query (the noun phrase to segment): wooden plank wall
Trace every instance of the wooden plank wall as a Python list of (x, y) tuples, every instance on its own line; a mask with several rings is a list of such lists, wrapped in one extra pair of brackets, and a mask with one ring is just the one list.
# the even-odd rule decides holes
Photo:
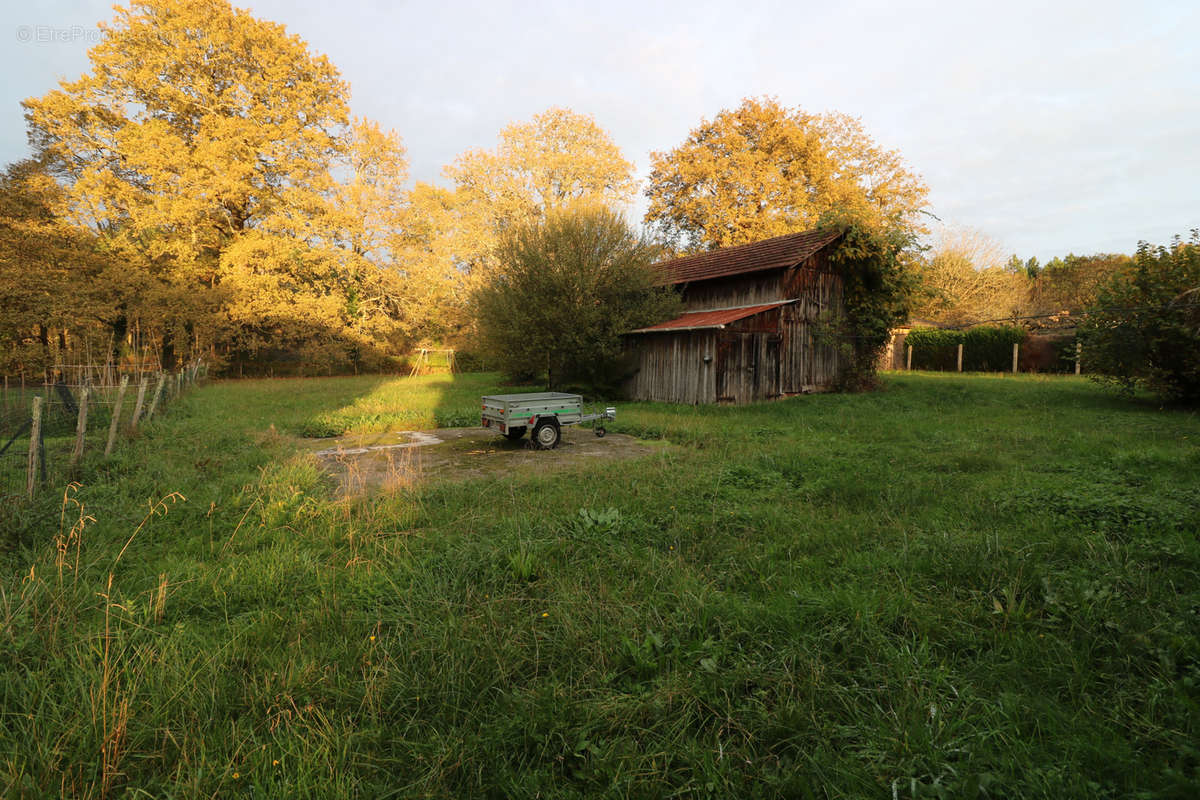
[(825, 253), (819, 253), (799, 267), (705, 281), (685, 286), (684, 309), (692, 311), (739, 307), (794, 299), (798, 302), (735, 322), (724, 330), (679, 332), (629, 336), (627, 346), (635, 355), (636, 372), (626, 386), (632, 399), (688, 403), (744, 403), (830, 388), (837, 374), (838, 353), (834, 342), (818, 343), (817, 333), (822, 319), (840, 312), (843, 301), (843, 280), (828, 268)]
[(843, 300), (843, 284), (839, 275), (819, 270), (800, 268), (788, 281), (799, 301), (784, 308), (782, 326), (782, 346), (781, 387), (784, 394), (818, 391), (830, 387), (837, 375), (838, 361), (837, 347), (831, 342), (819, 343), (817, 334), (822, 316), (840, 312)]
[(716, 402), (715, 370), (716, 354), (716, 331), (681, 331), (674, 333), (647, 334), (628, 336), (627, 345), (635, 354), (635, 373), (625, 387), (631, 399), (694, 404)]
[(778, 333), (723, 331), (718, 335), (718, 350), (716, 383), (717, 391), (717, 402), (738, 404), (773, 399), (780, 397), (780, 349), (781, 337)]
[(686, 289), (683, 302), (683, 311), (707, 310), (764, 304), (787, 299), (784, 295), (781, 283), (782, 270), (774, 270), (769, 272), (715, 279), (689, 285)]

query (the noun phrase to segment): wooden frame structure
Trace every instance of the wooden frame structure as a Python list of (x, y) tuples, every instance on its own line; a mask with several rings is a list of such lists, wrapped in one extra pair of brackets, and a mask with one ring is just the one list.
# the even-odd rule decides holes
[(838, 370), (838, 351), (832, 342), (819, 336), (819, 323), (840, 313), (843, 306), (843, 280), (829, 266), (828, 255), (841, 239), (840, 232), (810, 231), (659, 263), (665, 283), (677, 287), (683, 296), (684, 312), (678, 318), (630, 332), (625, 342), (635, 370), (625, 386), (631, 399), (695, 404), (714, 403), (740, 404), (823, 390), (831, 387)]

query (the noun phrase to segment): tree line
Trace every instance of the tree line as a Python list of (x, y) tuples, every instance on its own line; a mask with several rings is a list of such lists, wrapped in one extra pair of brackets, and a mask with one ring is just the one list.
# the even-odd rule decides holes
[(1052, 327), (1073, 326), (1078, 316), (1095, 304), (1104, 285), (1133, 269), (1133, 257), (1123, 254), (1068, 255), (1054, 258), (1042, 266), (1035, 257), (1023, 260), (1016, 255), (1005, 256), (1000, 246), (979, 231), (949, 228), (942, 231), (919, 263), (920, 280), (913, 304), (913, 315), (918, 321), (935, 325), (960, 327), (983, 322), (1021, 324), (1027, 327)]
[[(166, 368), (199, 356), (227, 374), (253, 374), (268, 369), (306, 374), (381, 369), (417, 345), (435, 343), (512, 353), (529, 344), (495, 327), (530, 315), (564, 321), (588, 318), (600, 292), (629, 313), (604, 321), (603, 350), (612, 355), (620, 325), (647, 324), (672, 309), (670, 298), (653, 293), (648, 263), (674, 254), (747, 243), (836, 221), (890, 242), (914, 315), (948, 324), (1075, 311), (1094, 301), (1106, 281), (1133, 264), (1127, 256), (1066, 257), (1045, 265), (1004, 258), (987, 238), (971, 232), (944, 233), (927, 252), (916, 244), (929, 231), (928, 188), (898, 154), (876, 143), (857, 119), (836, 113), (813, 114), (769, 98), (750, 98), (701, 122), (678, 147), (651, 154), (644, 227), (636, 232), (620, 215), (640, 191), (634, 167), (592, 116), (556, 107), (500, 130), (495, 148), (466, 151), (443, 169), (444, 185), (410, 181), (402, 136), (350, 111), (349, 87), (333, 64), (283, 27), (219, 0), (148, 0), (117, 9), (102, 41), (89, 51), (89, 72), (23, 104), (34, 157), (7, 167), (0, 185), (0, 373), (39, 375), (63, 360), (149, 360)], [(532, 244), (572, 248), (570, 275), (550, 268)], [(618, 285), (644, 288), (635, 302)]]
[[(592, 117), (557, 107), (501, 129), (495, 148), (466, 151), (443, 170), (447, 186), (408, 181), (406, 152), (400, 135), (350, 113), (348, 86), (330, 61), (283, 27), (217, 0), (148, 0), (117, 9), (103, 40), (89, 51), (89, 72), (23, 104), (34, 157), (8, 167), (0, 181), (0, 357), (3, 372), (38, 374), (71, 353), (93, 360), (151, 357), (166, 367), (197, 356), (234, 374), (293, 363), (308, 372), (378, 369), (417, 343), (475, 341), (478, 313), (472, 298), (495, 280), (507, 236), (572, 206), (622, 210), (639, 191), (633, 165)], [(837, 114), (811, 115), (763, 97), (705, 121), (677, 149), (653, 155), (645, 255), (736, 244), (811, 227), (824, 212), (842, 206), (881, 226), (912, 225), (928, 190), (895, 153), (876, 146), (857, 120)], [(738, 170), (728, 170), (729, 151), (739, 151)]]

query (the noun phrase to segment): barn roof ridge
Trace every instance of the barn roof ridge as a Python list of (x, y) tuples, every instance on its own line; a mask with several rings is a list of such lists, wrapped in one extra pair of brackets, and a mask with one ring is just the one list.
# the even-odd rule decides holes
[(843, 231), (817, 229), (774, 237), (756, 242), (681, 257), (657, 263), (653, 266), (662, 272), (666, 284), (677, 284), (794, 266), (802, 262), (841, 236)]

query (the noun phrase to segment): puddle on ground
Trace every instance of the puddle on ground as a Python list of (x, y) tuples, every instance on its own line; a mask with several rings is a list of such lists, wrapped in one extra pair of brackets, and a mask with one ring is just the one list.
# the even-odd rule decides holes
[(590, 429), (568, 426), (563, 428), (559, 447), (549, 451), (535, 450), (530, 446), (528, 436), (514, 443), (492, 431), (479, 427), (348, 435), (334, 438), (302, 440), (302, 447), (319, 459), (345, 494), (385, 488), (397, 488), (436, 478), (456, 480), (476, 478), (501, 472), (543, 470), (547, 468), (585, 464), (601, 459), (625, 459), (652, 453), (656, 448), (631, 436), (613, 433), (597, 438)]

